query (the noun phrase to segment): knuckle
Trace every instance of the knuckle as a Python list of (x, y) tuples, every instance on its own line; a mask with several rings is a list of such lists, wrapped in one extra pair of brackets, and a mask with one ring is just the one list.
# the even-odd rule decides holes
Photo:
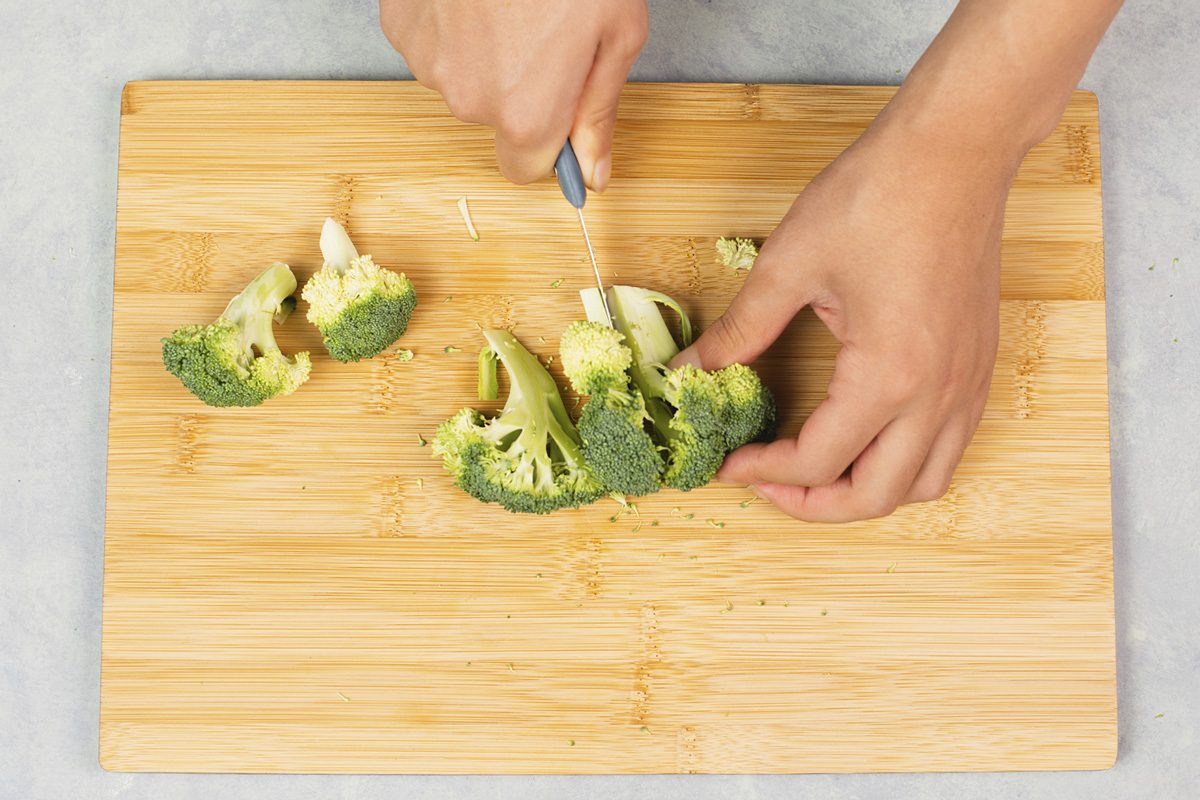
[(862, 519), (871, 519), (889, 516), (899, 507), (900, 499), (891, 494), (877, 494), (865, 498), (859, 505), (859, 509)]
[(522, 104), (510, 100), (504, 104), (497, 115), (496, 128), (512, 146), (522, 149), (535, 147), (540, 144), (544, 134), (544, 126), (536, 115), (528, 113)]
[(836, 465), (832, 464), (819, 464), (810, 467), (807, 471), (806, 479), (803, 484), (807, 486), (814, 487), (831, 485), (839, 479), (845, 471), (844, 469), (838, 469)]
[(951, 476), (926, 478), (913, 487), (911, 494), (911, 502), (921, 503), (934, 501), (940, 499), (949, 491), (951, 484)]
[[(460, 120), (473, 123), (484, 122), (485, 115), (484, 106), (475, 93), (448, 87), (442, 92), (445, 100), (453, 115)], [(435, 70), (431, 76), (436, 82), (437, 75)]]
[(707, 333), (713, 345), (712, 351), (728, 352), (736, 351), (742, 348), (747, 341), (747, 334), (741, 321), (734, 315), (726, 313), (717, 320)]

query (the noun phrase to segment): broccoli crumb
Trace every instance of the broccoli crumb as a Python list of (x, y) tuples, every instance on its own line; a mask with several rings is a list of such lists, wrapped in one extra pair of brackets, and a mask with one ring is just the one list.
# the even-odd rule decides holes
[(724, 266), (734, 270), (750, 270), (753, 266), (758, 255), (758, 248), (752, 240), (744, 238), (731, 238), (721, 237), (716, 242), (716, 250)]
[(896, 570), (896, 563), (892, 563), (887, 567), (886, 572), (890, 574), (895, 572)]
[(562, 278), (558, 278), (550, 283), (550, 288), (559, 288), (562, 284), (563, 280)]
[(423, 491), (423, 479), (419, 477), (415, 481), (418, 491)]
[(647, 734), (651, 733), (650, 729), (645, 725), (640, 726), (640, 731)]
[(395, 357), (397, 361), (404, 362), (411, 361), (414, 357), (413, 351), (409, 349), (401, 349), (396, 351), (395, 352)]
[(425, 447), (427, 444), (427, 440), (419, 432), (416, 436), (417, 442), (419, 447)]
[(682, 517), (686, 520), (691, 520), (695, 517), (694, 513), (687, 513)]
[(576, 743), (574, 739), (570, 739), (569, 741), (568, 739), (568, 746), (574, 747)]
[(721, 613), (727, 613), (733, 610), (734, 606), (732, 602), (727, 601), (725, 605), (721, 611)]
[(822, 608), (820, 612), (821, 616), (827, 616), (828, 612), (827, 608)]
[(465, 224), (468, 234), (473, 241), (479, 241), (479, 235), (471, 217), (468, 205), (468, 198), (465, 195), (457, 200), (457, 206)]
[(452, 345), (448, 345), (443, 348), (443, 353), (449, 354), (461, 352), (461, 348)]
[(760, 606), (765, 606), (766, 602), (766, 601), (761, 599), (757, 601), (757, 605)]
[(725, 528), (725, 522), (719, 522), (711, 518), (707, 519), (707, 524), (711, 527), (718, 529)]

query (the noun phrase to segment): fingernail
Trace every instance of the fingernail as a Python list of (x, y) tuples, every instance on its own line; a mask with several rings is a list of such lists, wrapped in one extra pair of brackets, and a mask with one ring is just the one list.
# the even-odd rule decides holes
[(756, 485), (752, 484), (745, 487), (760, 499), (767, 500), (770, 498), (760, 485)]
[(606, 154), (597, 161), (593, 169), (592, 178), (592, 190), (598, 193), (602, 193), (606, 188), (609, 181), (611, 170), (611, 154)]
[(694, 346), (691, 346), (675, 356), (671, 361), (669, 367), (676, 368), (686, 365), (690, 365), (697, 368), (701, 368), (701, 360)]

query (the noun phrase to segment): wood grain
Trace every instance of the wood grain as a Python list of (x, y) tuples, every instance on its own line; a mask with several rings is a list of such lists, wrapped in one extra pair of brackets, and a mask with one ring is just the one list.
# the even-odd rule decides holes
[[(574, 218), (551, 181), (516, 189), (496, 175), (488, 131), (455, 122), (435, 94), (405, 83), (130, 83), (122, 96), (105, 567), (100, 762), (115, 770), (302, 772), (770, 772), (1107, 768), (1116, 756), (1114, 656), (1099, 144), (1095, 97), (1077, 92), (1055, 134), (1029, 154), (1014, 184), (1004, 230), (1000, 353), (985, 417), (947, 496), (878, 521), (841, 526), (801, 525), (730, 486), (652, 496), (624, 517), (613, 502), (542, 518), (515, 517), (459, 494), (417, 438), (473, 398), (478, 326), (510, 326), (529, 347), (548, 357), (590, 279)], [(885, 87), (629, 85), (617, 129), (614, 185), (587, 210), (606, 277), (676, 293), (703, 326), (715, 319), (743, 280), (716, 263), (715, 236), (766, 236), (800, 189), (862, 131), (894, 91)], [(361, 250), (410, 275), (422, 300), (404, 344), (417, 358), (331, 363), (300, 313), (279, 331), (283, 345), (313, 351), (313, 378), (299, 393), (253, 409), (210, 409), (193, 400), (160, 365), (159, 338), (181, 323), (209, 321), (247, 280), (274, 259), (290, 262), (302, 281), (319, 266), (318, 231), (326, 214), (346, 222)], [(784, 432), (793, 433), (823, 396), (837, 342), (807, 313), (759, 365), (781, 400)], [(482, 240), (467, 239), (454, 200), (467, 194)]]

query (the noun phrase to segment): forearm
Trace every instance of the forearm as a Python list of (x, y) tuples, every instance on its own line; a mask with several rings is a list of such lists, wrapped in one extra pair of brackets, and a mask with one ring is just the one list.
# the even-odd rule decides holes
[(884, 115), (914, 126), (936, 141), (1018, 162), (1028, 149), (1051, 133), (1100, 40), (1124, 0), (962, 0), (946, 24), (914, 68)]

